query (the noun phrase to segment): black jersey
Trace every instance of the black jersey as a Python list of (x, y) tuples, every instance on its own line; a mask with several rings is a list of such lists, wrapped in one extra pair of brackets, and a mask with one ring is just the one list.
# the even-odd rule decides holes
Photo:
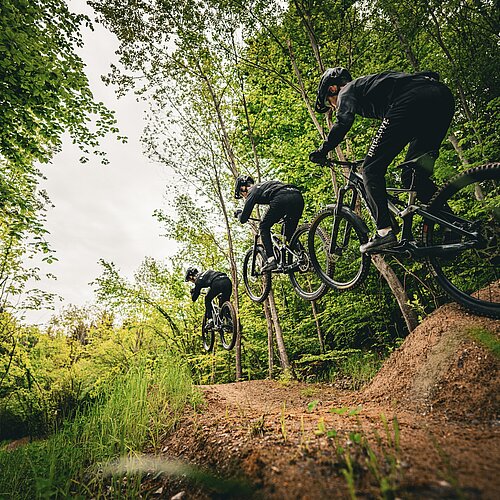
[(353, 124), (356, 114), (369, 118), (384, 119), (395, 99), (403, 92), (415, 85), (420, 85), (426, 82), (430, 83), (439, 81), (439, 74), (432, 72), (426, 72), (411, 74), (391, 71), (387, 71), (382, 73), (364, 76), (351, 81), (342, 88), (338, 95), (336, 114), (336, 119), (323, 146), (325, 152), (332, 150), (341, 142)]
[(196, 301), (200, 294), (202, 288), (206, 288), (211, 286), (216, 279), (225, 278), (229, 279), (226, 273), (221, 272), (212, 270), (207, 270), (200, 274), (199, 274), (195, 282), (195, 285), (192, 289), (191, 293), (193, 301)]
[(285, 184), (277, 180), (270, 180), (252, 186), (246, 199), (244, 207), (239, 219), (241, 223), (247, 222), (255, 205), (260, 204), (268, 205), (273, 197), (280, 191), (285, 188), (295, 189), (298, 190), (297, 187), (289, 184)]

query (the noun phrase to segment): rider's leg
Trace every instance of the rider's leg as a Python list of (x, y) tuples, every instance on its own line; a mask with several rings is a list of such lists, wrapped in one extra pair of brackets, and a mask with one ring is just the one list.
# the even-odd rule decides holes
[(211, 320), (212, 318), (212, 301), (217, 295), (219, 293), (216, 286), (211, 285), (208, 291), (205, 296), (205, 316), (207, 321)]
[(363, 165), (363, 177), (368, 203), (376, 222), (377, 234), (368, 242), (360, 246), (361, 252), (371, 252), (391, 248), (397, 244), (397, 239), (392, 229), (390, 213), (388, 209), (385, 176), (388, 166), (403, 149), (410, 139), (408, 123), (408, 116), (403, 106), (399, 109), (396, 105), (383, 121), (373, 141)]
[(386, 229), (391, 227), (391, 220), (388, 208), (385, 176), (388, 166), (409, 141), (409, 137), (405, 132), (402, 121), (397, 119), (393, 119), (389, 117), (384, 119), (373, 141), (363, 165), (363, 178), (367, 196), (367, 200), (373, 215), (375, 219), (378, 230)]
[(231, 280), (227, 277), (222, 277), (217, 279), (212, 283), (212, 287), (217, 293), (219, 297), (219, 306), (221, 307), (225, 301), (229, 301), (232, 294), (232, 284)]
[(298, 190), (291, 190), (286, 192), (281, 196), (283, 200), (282, 202), (287, 206), (287, 216), (285, 222), (284, 232), (287, 243), (290, 241), (297, 228), (304, 209), (304, 200), (301, 192)]
[(286, 214), (286, 206), (280, 202), (279, 196), (275, 196), (271, 199), (269, 208), (260, 223), (260, 232), (262, 241), (266, 252), (267, 260), (262, 270), (265, 271), (276, 269), (277, 265), (274, 255), (271, 234), (271, 228), (276, 223)]
[[(439, 153), (440, 146), (446, 135), (454, 113), (454, 101), (450, 90), (444, 85), (438, 83), (421, 86), (418, 91), (414, 91), (414, 97), (412, 117), (412, 138), (406, 156), (406, 160), (414, 159), (430, 151), (435, 152), (436, 158)], [(401, 178), (404, 186), (410, 188), (410, 182), (417, 193), (418, 199), (424, 203), (428, 202), (437, 189), (431, 178), (433, 171), (433, 162), (429, 160), (426, 164), (422, 163), (410, 171), (409, 167), (403, 167)]]

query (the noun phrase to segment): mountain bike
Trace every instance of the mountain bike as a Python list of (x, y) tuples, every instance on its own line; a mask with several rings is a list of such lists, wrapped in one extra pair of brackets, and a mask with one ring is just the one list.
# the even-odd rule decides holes
[[(447, 296), (472, 312), (496, 318), (500, 317), (500, 283), (499, 276), (500, 254), (499, 250), (500, 238), (500, 163), (489, 163), (466, 171), (454, 177), (435, 193), (427, 205), (416, 203), (416, 192), (410, 189), (388, 188), (388, 206), (394, 220), (402, 219), (402, 231), (397, 246), (377, 253), (413, 259), (424, 259), (437, 283)], [(338, 291), (349, 290), (359, 286), (369, 274), (370, 256), (359, 251), (360, 244), (367, 242), (369, 230), (363, 218), (371, 216), (368, 206), (362, 177), (358, 170), (364, 160), (346, 161), (327, 160), (325, 165), (331, 168), (341, 165), (346, 183), (339, 191), (337, 203), (328, 205), (316, 215), (311, 224), (308, 240), (308, 247), (312, 265), (325, 284)], [(429, 153), (403, 164), (417, 169), (430, 160)], [(421, 238), (417, 242), (413, 234), (415, 220), (421, 224)], [(326, 245), (320, 246), (325, 232), (328, 236)], [(400, 199), (402, 195), (408, 196), (406, 202)]]
[[(245, 254), (243, 265), (243, 277), (246, 290), (250, 298), (256, 302), (263, 302), (269, 295), (272, 284), (272, 273), (288, 274), (292, 286), (299, 296), (308, 301), (319, 300), (329, 289), (317, 275), (312, 266), (307, 249), (307, 238), (309, 231), (309, 224), (304, 224), (298, 227), (291, 239), (291, 243), (287, 244), (284, 232), (286, 217), (277, 222), (282, 225), (280, 235), (271, 230), (271, 236), (275, 258), (278, 265), (277, 269), (263, 272), (262, 268), (267, 260), (265, 249), (259, 241), (260, 237), (260, 232), (255, 233), (253, 245)], [(326, 244), (327, 237), (318, 229), (318, 237), (323, 238), (322, 245)], [(249, 220), (260, 222), (257, 218), (250, 218)]]
[(216, 299), (218, 296), (212, 300), (212, 321), (208, 323), (206, 316), (204, 315), (202, 326), (202, 340), (205, 351), (209, 352), (213, 349), (215, 341), (215, 332), (218, 331), (223, 348), (227, 350), (232, 350), (236, 342), (237, 334), (237, 321), (235, 309), (231, 302), (225, 301), (221, 306)]

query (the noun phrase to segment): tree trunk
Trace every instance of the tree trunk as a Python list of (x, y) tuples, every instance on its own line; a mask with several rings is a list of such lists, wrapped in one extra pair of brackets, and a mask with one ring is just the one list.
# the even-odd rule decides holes
[(315, 301), (311, 301), (311, 306), (314, 319), (318, 336), (318, 338), (320, 346), (320, 351), (323, 355), (325, 353), (325, 349), (323, 337), (320, 325)]
[(393, 10), (388, 8), (386, 11), (395, 29), (397, 37), (405, 53), (407, 58), (415, 72), (419, 71), (419, 63), (417, 58), (400, 24), (398, 16)]
[(384, 278), (389, 286), (399, 306), (409, 332), (413, 331), (418, 325), (418, 320), (415, 313), (409, 304), (409, 298), (394, 270), (389, 266), (382, 256), (378, 255), (372, 255), (372, 261), (377, 269)]
[(263, 304), (264, 312), (267, 324), (268, 342), (268, 376), (271, 380), (273, 378), (274, 366), (274, 361), (273, 338), (273, 332), (272, 319), (269, 307), (269, 302), (267, 298)]
[(271, 290), (268, 299), (275, 332), (277, 345), (281, 363), (284, 375), (294, 378), (294, 375), (290, 365), (283, 338), (281, 327), (280, 325), (276, 307), (273, 290)]
[(324, 72), (324, 66), (321, 57), (320, 49), (315, 35), (314, 29), (312, 25), (310, 13), (302, 9), (302, 7), (297, 0), (294, 0), (294, 4), (300, 17), (309, 39), (312, 50), (319, 68), (322, 73)]

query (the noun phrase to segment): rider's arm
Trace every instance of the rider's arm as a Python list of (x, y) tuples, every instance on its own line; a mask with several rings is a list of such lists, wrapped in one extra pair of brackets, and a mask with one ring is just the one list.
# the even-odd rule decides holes
[(326, 139), (320, 149), (325, 154), (337, 147), (342, 141), (351, 128), (356, 116), (356, 99), (351, 92), (344, 93), (340, 92), (337, 107), (336, 119)]
[(242, 212), (239, 216), (239, 219), (242, 224), (248, 221), (254, 207), (258, 200), (259, 190), (258, 186), (254, 186), (250, 191), (246, 199), (244, 207)]

